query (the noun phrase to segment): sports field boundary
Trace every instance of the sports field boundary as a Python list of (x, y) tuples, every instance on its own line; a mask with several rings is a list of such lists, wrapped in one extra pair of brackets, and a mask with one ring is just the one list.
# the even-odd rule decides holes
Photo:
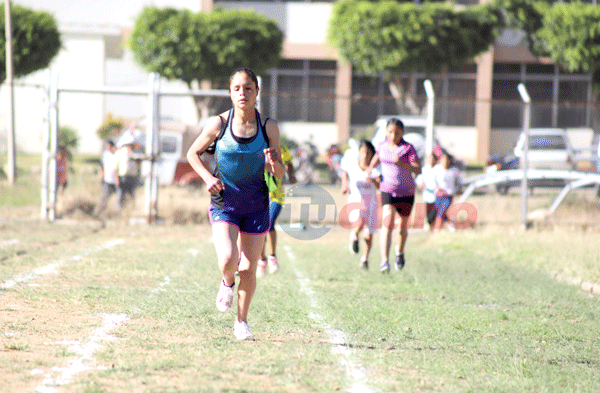
[(0, 284), (0, 289), (7, 289), (19, 284), (23, 284), (38, 277), (54, 272), (58, 268), (63, 266), (71, 262), (80, 260), (84, 257), (103, 250), (108, 249), (120, 244), (124, 243), (124, 239), (116, 239), (104, 243), (97, 247), (86, 250), (82, 253), (57, 261), (36, 269), (31, 272), (22, 275), (16, 276)]
[(581, 287), (580, 289), (590, 294), (600, 296), (600, 284), (598, 284), (583, 280), (579, 278), (569, 276), (558, 273), (548, 273), (551, 277), (560, 282), (563, 282), (572, 285)]
[[(93, 354), (98, 350), (102, 348), (101, 342), (116, 339), (115, 337), (109, 335), (109, 333), (122, 323), (130, 319), (124, 314), (100, 314), (103, 320), (102, 326), (97, 327), (83, 346), (80, 341), (68, 342), (58, 342), (54, 344), (72, 344), (68, 349), (80, 355), (80, 357), (70, 361), (70, 365), (66, 368), (56, 367), (52, 367), (52, 371), (57, 371), (61, 373), (55, 378), (52, 373), (47, 373), (44, 377), (43, 383), (34, 390), (35, 393), (53, 393), (58, 392), (57, 386), (68, 385), (77, 374), (90, 369), (101, 368), (92, 366), (94, 361)], [(31, 373), (35, 374), (39, 371), (44, 371), (35, 368)]]
[(309, 301), (312, 312), (309, 313), (310, 318), (329, 335), (329, 342), (334, 345), (334, 353), (339, 354), (341, 365), (345, 368), (347, 376), (352, 379), (353, 385), (345, 391), (352, 393), (371, 393), (374, 391), (367, 386), (367, 371), (365, 367), (352, 358), (353, 354), (347, 344), (347, 338), (344, 332), (333, 328), (327, 323), (319, 312), (321, 307), (317, 300), (316, 295), (310, 284), (310, 280), (304, 276), (300, 270), (295, 266), (296, 262), (296, 258), (290, 246), (286, 245), (284, 247), (292, 268), (300, 287), (300, 291), (306, 295)]

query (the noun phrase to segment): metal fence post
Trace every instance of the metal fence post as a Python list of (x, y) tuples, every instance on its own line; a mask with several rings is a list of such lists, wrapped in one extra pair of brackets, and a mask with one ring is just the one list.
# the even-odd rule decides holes
[(58, 147), (59, 110), (58, 107), (58, 73), (56, 73), (52, 79), (50, 91), (50, 120), (49, 157), (49, 174), (48, 178), (49, 188), (49, 210), (48, 221), (54, 222), (56, 217), (57, 187), (57, 165), (56, 158)]
[(520, 162), (521, 162), (521, 168), (523, 172), (523, 176), (521, 184), (522, 200), (522, 228), (527, 230), (528, 226), (527, 214), (528, 192), (528, 175), (529, 159), (528, 155), (529, 145), (530, 111), (530, 97), (524, 84), (520, 83), (518, 86), (518, 91), (524, 103), (523, 128), (523, 133), (524, 141), (522, 155)]
[(424, 86), (427, 97), (427, 106), (425, 142), (425, 156), (432, 154), (433, 148), (433, 137), (434, 115), (434, 110), (435, 93), (432, 84), (430, 80), (424, 80)]
[(47, 109), (46, 119), (44, 123), (46, 127), (44, 127), (42, 135), (42, 158), (41, 181), (41, 207), (40, 211), (41, 215), (41, 219), (47, 220), (48, 218), (49, 177), (49, 146), (51, 127), (51, 104), (52, 100), (51, 96), (52, 82), (52, 73), (49, 69), (48, 74), (48, 83), (45, 90), (47, 103), (48, 104)]
[(159, 138), (160, 117), (159, 98), (160, 80), (158, 74), (152, 73), (149, 77), (148, 112), (148, 120), (147, 124), (145, 153), (150, 159), (149, 172), (145, 181), (146, 201), (146, 210), (148, 223), (155, 223), (158, 216), (158, 187), (157, 166)]
[(13, 62), (12, 29), (11, 0), (5, 0), (5, 48), (5, 69), (6, 85), (8, 89), (8, 104), (7, 139), (8, 156), (7, 169), (7, 177), (10, 186), (14, 185), (17, 177), (16, 162), (15, 123), (15, 118), (14, 79), (14, 60)]

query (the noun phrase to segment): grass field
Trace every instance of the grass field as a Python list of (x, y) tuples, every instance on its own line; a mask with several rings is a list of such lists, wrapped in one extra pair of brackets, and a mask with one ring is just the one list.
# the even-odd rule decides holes
[[(249, 316), (256, 342), (237, 342), (233, 336), (234, 312), (219, 313), (214, 304), (220, 278), (209, 226), (202, 219), (192, 220), (204, 210), (206, 195), (170, 188), (162, 191), (162, 211), (168, 218), (163, 226), (130, 225), (126, 219), (91, 220), (85, 213), (66, 215), (52, 224), (37, 220), (39, 206), (17, 203), (3, 192), (0, 217), (0, 392), (511, 392), (597, 392), (600, 378), (599, 344), (600, 297), (583, 284), (600, 284), (600, 232), (594, 222), (596, 201), (575, 195), (552, 217), (524, 232), (519, 227), (519, 196), (480, 195), (470, 200), (478, 211), (477, 225), (470, 229), (433, 235), (415, 229), (408, 239), (406, 269), (383, 276), (377, 271), (379, 247), (375, 246), (371, 256), (371, 271), (358, 269), (358, 257), (348, 252), (348, 230), (335, 226), (325, 235), (312, 240), (300, 240), (281, 231), (279, 246), (280, 273), (260, 278)], [(96, 200), (76, 190), (89, 182), (75, 179), (67, 203)], [(546, 206), (553, 196), (541, 193), (531, 197), (531, 209)], [(337, 204), (345, 198), (327, 187)], [(20, 187), (34, 187), (24, 181)]]
[(376, 271), (376, 246), (371, 271), (359, 271), (357, 258), (347, 251), (347, 230), (335, 228), (319, 240), (301, 241), (282, 233), (279, 252), (282, 272), (260, 279), (249, 317), (255, 342), (236, 342), (232, 333), (234, 313), (219, 314), (214, 304), (219, 277), (208, 225), (129, 227), (114, 225), (99, 230), (96, 224), (32, 224), (20, 221), (4, 224), (0, 271), (1, 323), (0, 392), (50, 391), (71, 392), (312, 392), (343, 391), (377, 392), (556, 391), (596, 391), (600, 374), (599, 299), (574, 286), (558, 282), (532, 259), (523, 259), (526, 249), (488, 251), (475, 246), (485, 234), (461, 232), (430, 235), (417, 232), (410, 237), (405, 270), (384, 277)]

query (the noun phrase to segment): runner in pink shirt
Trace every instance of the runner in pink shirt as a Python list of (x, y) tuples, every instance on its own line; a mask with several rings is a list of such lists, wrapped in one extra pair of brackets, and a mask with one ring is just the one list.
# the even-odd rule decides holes
[(377, 151), (370, 164), (371, 169), (381, 164), (382, 181), (379, 186), (382, 196), (383, 214), (381, 240), (381, 254), (382, 262), (380, 268), (381, 273), (389, 273), (390, 269), (388, 259), (394, 225), (397, 213), (400, 219), (399, 234), (399, 241), (396, 251), (396, 260), (395, 266), (396, 270), (401, 270), (405, 265), (404, 252), (405, 244), (407, 239), (411, 213), (415, 197), (415, 183), (414, 176), (421, 173), (421, 167), (415, 148), (403, 139), (404, 131), (404, 125), (400, 119), (394, 118), (388, 120), (386, 128), (386, 140), (377, 145)]

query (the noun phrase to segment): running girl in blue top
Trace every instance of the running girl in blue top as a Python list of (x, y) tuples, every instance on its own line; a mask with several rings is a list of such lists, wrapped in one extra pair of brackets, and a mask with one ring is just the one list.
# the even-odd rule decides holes
[[(269, 196), (264, 174), (265, 169), (280, 179), (284, 174), (279, 145), (280, 139), (277, 123), (271, 119), (261, 122), (260, 115), (255, 108), (259, 88), (257, 77), (250, 69), (242, 68), (233, 72), (230, 78), (230, 92), (233, 108), (209, 120), (201, 133), (188, 150), (187, 158), (193, 168), (204, 181), (211, 196), (209, 215), (212, 224), (213, 238), (220, 270), (223, 276), (216, 300), (217, 310), (225, 312), (231, 307), (234, 293), (235, 273), (239, 272), (237, 319), (234, 325), (234, 334), (237, 339), (244, 340), (253, 339), (247, 323), (247, 315), (256, 286), (256, 273), (257, 263), (263, 247), (265, 235), (269, 228)], [(216, 165), (213, 171), (199, 158), (199, 154), (214, 149)], [(238, 234), (240, 239), (239, 252), (237, 244)]]

